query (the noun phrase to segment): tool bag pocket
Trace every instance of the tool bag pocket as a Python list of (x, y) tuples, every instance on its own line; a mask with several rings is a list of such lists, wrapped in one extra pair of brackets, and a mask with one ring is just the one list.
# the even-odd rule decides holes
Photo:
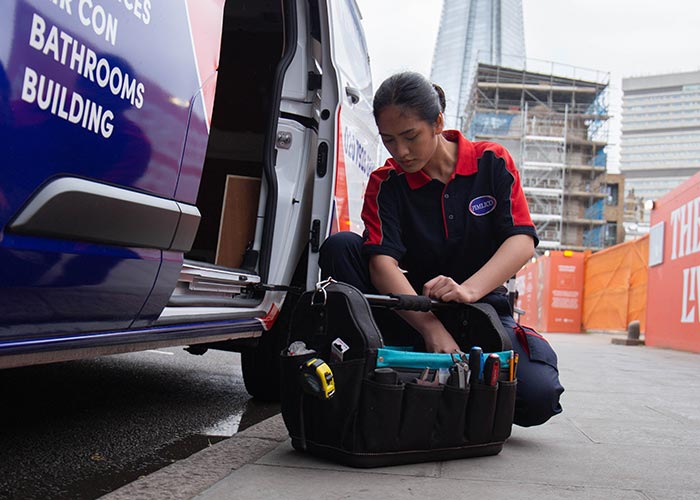
[(310, 396), (306, 398), (307, 405), (304, 410), (308, 416), (306, 420), (306, 435), (313, 441), (344, 449), (357, 449), (356, 422), (357, 409), (361, 391), (361, 385), (356, 382), (361, 379), (365, 360), (353, 360), (345, 362), (329, 364), (334, 376), (336, 391), (332, 398), (325, 400)]
[(281, 354), (281, 403), (283, 419), (291, 437), (301, 439), (304, 435), (303, 425), (305, 416), (302, 405), (304, 404), (305, 396), (302, 385), (299, 380), (303, 364), (317, 354), (312, 351), (304, 354), (292, 356)]
[(401, 409), (404, 391), (403, 384), (385, 384), (376, 382), (372, 380), (363, 380), (362, 385), (362, 395), (360, 409), (359, 430), (362, 440), (362, 447), (364, 451), (372, 452), (393, 451), (397, 450), (399, 446), (399, 430), (401, 426)]
[(441, 398), (434, 430), (433, 444), (436, 448), (459, 446), (464, 445), (466, 441), (464, 436), (466, 423), (470, 390), (469, 386), (462, 388), (449, 386), (445, 386)]
[(498, 384), (498, 389), (494, 419), (492, 439), (496, 441), (504, 441), (510, 437), (514, 415), (516, 395), (517, 381), (500, 381)]
[(412, 382), (404, 384), (404, 396), (402, 408), (401, 426), (399, 434), (399, 450), (420, 450), (433, 448), (432, 437), (438, 410), (442, 396), (444, 386), (427, 386)]
[(359, 417), (359, 431), (362, 440), (364, 451), (371, 452), (393, 451), (399, 448), (399, 433), (401, 426), (401, 414), (404, 392), (403, 384), (395, 384), (379, 383), (373, 380), (367, 379), (362, 382), (362, 393)]
[(316, 352), (299, 356), (283, 356), (282, 377), (282, 415), (295, 448), (305, 450), (307, 442), (314, 442), (341, 449), (357, 449), (356, 417), (362, 386), (357, 382), (362, 380), (365, 361), (361, 359), (338, 363), (329, 363), (335, 381), (335, 392), (331, 398), (322, 399), (303, 390), (300, 380), (302, 367), (306, 361), (316, 356)]
[(469, 410), (467, 414), (467, 441), (478, 444), (488, 442), (492, 440), (492, 430), (494, 423), (496, 409), (497, 393), (498, 386), (492, 386), (481, 384), (472, 384), (470, 388), (469, 403)]

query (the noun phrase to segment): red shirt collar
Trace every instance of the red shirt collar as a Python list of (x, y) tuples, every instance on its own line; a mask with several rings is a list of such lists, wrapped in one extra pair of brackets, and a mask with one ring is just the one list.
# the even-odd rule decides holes
[[(456, 174), (464, 176), (471, 175), (477, 172), (477, 165), (475, 159), (474, 145), (468, 140), (457, 130), (445, 130), (442, 134), (444, 138), (451, 142), (457, 142), (458, 148), (458, 156), (455, 170), (451, 178), (452, 180)], [(423, 170), (413, 173), (408, 173), (403, 170), (393, 158), (389, 158), (385, 164), (393, 167), (399, 172), (405, 174), (410, 189), (417, 189), (423, 186), (432, 180)]]

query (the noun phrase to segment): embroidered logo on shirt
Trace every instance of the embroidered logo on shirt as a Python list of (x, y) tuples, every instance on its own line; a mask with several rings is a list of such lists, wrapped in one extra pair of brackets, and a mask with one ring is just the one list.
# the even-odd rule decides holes
[(491, 212), (495, 209), (496, 205), (496, 199), (492, 196), (488, 195), (484, 195), (473, 199), (469, 204), (469, 209), (470, 213), (476, 216), (483, 216)]

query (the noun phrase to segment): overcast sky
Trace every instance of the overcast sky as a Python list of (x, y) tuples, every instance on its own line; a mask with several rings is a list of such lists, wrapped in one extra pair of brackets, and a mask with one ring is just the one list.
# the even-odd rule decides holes
[[(620, 90), (622, 77), (700, 70), (700, 0), (523, 0), (526, 53), (528, 58), (545, 60), (610, 73), (612, 94), (610, 108), (616, 118), (611, 125), (611, 144), (619, 143)], [(383, 79), (396, 71), (413, 70), (429, 76), (433, 50), (437, 34), (442, 0), (356, 0), (362, 13), (376, 88)], [(617, 161), (617, 150), (613, 147), (609, 154), (610, 163), (614, 171)]]

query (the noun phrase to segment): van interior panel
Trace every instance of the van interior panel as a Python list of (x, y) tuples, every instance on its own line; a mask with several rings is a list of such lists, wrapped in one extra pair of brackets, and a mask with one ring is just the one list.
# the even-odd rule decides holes
[[(196, 204), (201, 214), (201, 221), (192, 249), (186, 257), (200, 262), (215, 263), (219, 241), (227, 176), (262, 178), (265, 136), (272, 111), (275, 70), (282, 56), (284, 43), (282, 3), (278, 0), (259, 0), (237, 1), (230, 0), (225, 6), (220, 59), (211, 129), (203, 171)], [(255, 201), (256, 211), (259, 197)]]

